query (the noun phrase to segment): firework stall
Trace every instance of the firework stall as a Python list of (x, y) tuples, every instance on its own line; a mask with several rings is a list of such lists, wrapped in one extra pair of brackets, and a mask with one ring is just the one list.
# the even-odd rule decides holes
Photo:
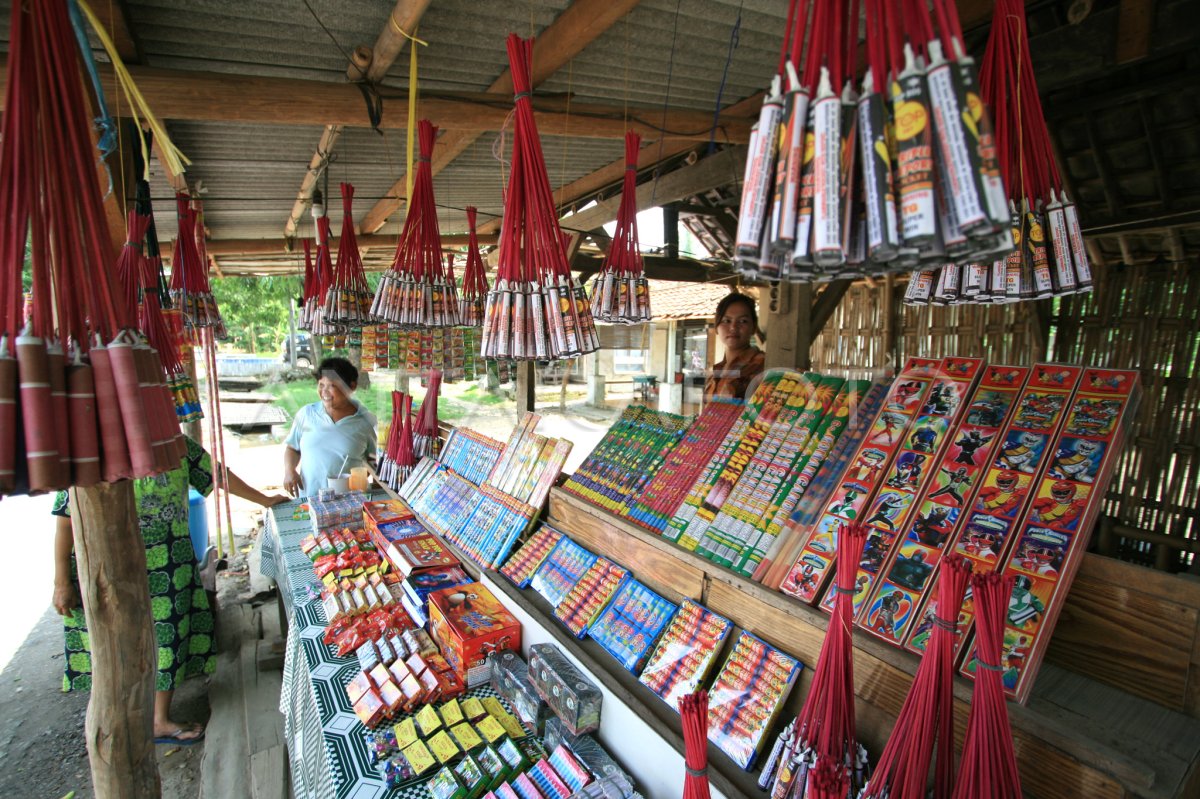
[(133, 485), (170, 478), (196, 440), (215, 462), (217, 557), (237, 556), (228, 494), (244, 484), (228, 470), (217, 356), (241, 335), (256, 354), (263, 307), (287, 317), (293, 371), (297, 329), (310, 335), (309, 362), (345, 354), (344, 394), (375, 392), (378, 452), (306, 486), (266, 511), (256, 570), (277, 585), (286, 641), (279, 706), (286, 752), (254, 760), (256, 798), (267, 784), (306, 799), (510, 799), (768, 797), (772, 799), (1166, 799), (1200, 796), (1200, 94), (1195, 4), (1180, 0), (1047, 3), (1016, 0), (537, 0), (528, 4), (433, 0), (245, 4), (38, 1), (5, 10), (0, 185), (0, 496), (68, 490), (93, 669), (87, 739), (97, 797), (161, 795), (150, 721), (163, 630), (147, 586)]

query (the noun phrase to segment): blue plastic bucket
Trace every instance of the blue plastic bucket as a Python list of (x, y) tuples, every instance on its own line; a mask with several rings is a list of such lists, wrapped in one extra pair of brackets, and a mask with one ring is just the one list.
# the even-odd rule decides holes
[(193, 488), (189, 488), (189, 532), (194, 552), (198, 563), (203, 563), (209, 546), (209, 530), (207, 512), (206, 498)]

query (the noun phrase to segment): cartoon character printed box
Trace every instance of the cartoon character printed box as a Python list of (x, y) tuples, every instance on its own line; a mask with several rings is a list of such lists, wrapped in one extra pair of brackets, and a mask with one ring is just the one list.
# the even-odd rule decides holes
[(486, 660), (488, 653), (510, 649), (520, 651), (521, 627), (517, 620), (482, 583), (475, 582), (434, 592), (428, 598), (430, 633), (453, 668), (471, 688), (489, 681), (490, 671)]

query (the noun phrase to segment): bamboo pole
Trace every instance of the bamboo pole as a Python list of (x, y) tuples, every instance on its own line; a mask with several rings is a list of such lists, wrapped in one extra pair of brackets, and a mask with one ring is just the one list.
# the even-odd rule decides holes
[(94, 793), (98, 799), (157, 799), (162, 793), (153, 744), (153, 709), (157, 657), (152, 625), (145, 552), (130, 480), (70, 490), (71, 510), (81, 598), (89, 632), (92, 663), (92, 684), (85, 730)]

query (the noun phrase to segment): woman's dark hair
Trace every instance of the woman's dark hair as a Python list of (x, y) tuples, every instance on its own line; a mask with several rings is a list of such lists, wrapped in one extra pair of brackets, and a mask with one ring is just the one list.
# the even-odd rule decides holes
[(356, 385), (359, 374), (358, 370), (349, 360), (339, 357), (329, 357), (322, 360), (315, 371), (315, 376), (318, 380), (328, 371), (333, 371), (347, 386), (352, 388)]
[(715, 324), (719, 325), (723, 317), (731, 305), (739, 303), (744, 304), (748, 309), (756, 331), (758, 327), (758, 319), (756, 307), (754, 300), (748, 295), (737, 292), (732, 292), (724, 297), (718, 304), (715, 315)]

